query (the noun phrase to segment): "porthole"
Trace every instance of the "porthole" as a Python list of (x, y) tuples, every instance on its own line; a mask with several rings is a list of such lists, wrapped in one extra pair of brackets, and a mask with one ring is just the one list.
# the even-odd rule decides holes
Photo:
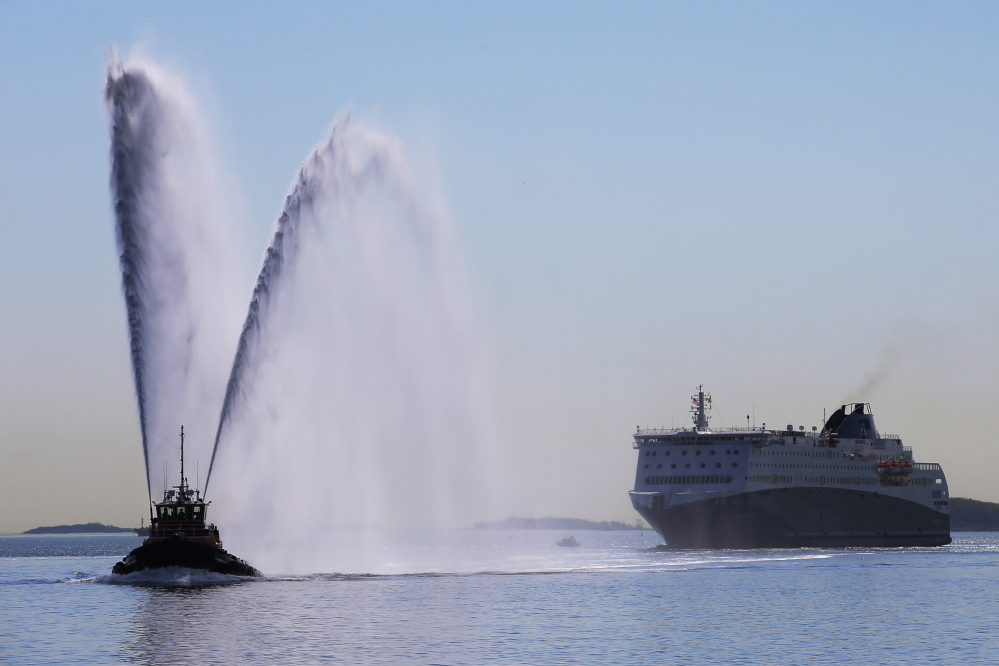
[(644, 467), (644, 469), (648, 469), (649, 465), (647, 464), (645, 464)]
[(664, 453), (665, 456), (669, 456), (670, 455), (670, 451), (668, 450), (667, 449)]
[(684, 450), (683, 452), (682, 450), (682, 455), (684, 456), (688, 455), (688, 451)]
[(676, 468), (676, 464), (674, 463), (675, 464), (671, 464), (671, 469), (675, 469)]
[(703, 463), (703, 461), (700, 465), (701, 468), (705, 468), (706, 467), (706, 463)]
[(645, 454), (646, 456), (650, 456), (651, 454), (651, 452), (650, 451), (646, 451)]
[(687, 463), (685, 466), (685, 468), (690, 468), (690, 463)]
[(695, 455), (699, 456), (703, 453), (702, 452), (701, 450), (697, 450), (695, 453)]
[(716, 468), (721, 468), (722, 464), (719, 462), (720, 463), (716, 463)]
[(716, 454), (715, 450), (711, 450), (710, 452), (710, 456), (711, 454), (712, 456)]
[(662, 468), (662, 464), (657, 464), (657, 469), (661, 469)]
[(657, 454), (656, 450), (655, 452), (654, 450), (652, 453), (653, 456), (656, 456)]
[(730, 455), (731, 454), (731, 450), (726, 450), (726, 455)]
[(734, 468), (738, 467), (738, 463), (733, 461), (732, 466)]

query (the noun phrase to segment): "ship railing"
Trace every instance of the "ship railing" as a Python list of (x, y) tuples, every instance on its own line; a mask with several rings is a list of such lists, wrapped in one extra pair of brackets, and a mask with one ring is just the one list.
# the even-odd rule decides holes
[[(769, 428), (765, 430), (762, 426), (756, 426), (752, 427), (736, 427), (712, 428), (710, 432), (715, 433), (744, 432), (762, 434), (765, 432), (778, 435), (787, 436), (791, 434), (801, 437), (823, 437), (822, 433), (800, 430), (790, 431), (780, 428)], [(638, 428), (634, 434), (639, 435), (671, 434), (690, 433), (698, 432), (693, 428), (675, 427), (670, 428)]]
[(205, 523), (198, 521), (178, 521), (150, 526), (149, 537), (165, 537), (175, 535), (179, 533), (188, 537), (214, 537), (216, 530), (213, 524), (206, 526)]
[[(709, 443), (703, 435), (691, 435), (689, 436), (677, 435), (664, 441), (646, 442), (640, 442), (636, 439), (632, 439), (632, 449), (638, 449), (642, 446), (649, 446), (668, 443), (673, 446), (702, 446)], [(756, 437), (751, 437), (735, 438), (731, 440), (725, 440), (726, 442), (731, 441), (738, 443), (749, 443), (756, 447), (763, 446), (770, 442), (772, 435), (759, 435), (758, 432)], [(711, 444), (721, 445), (720, 442), (716, 441)]]
[(915, 470), (924, 471), (935, 471), (942, 472), (942, 468), (940, 464), (934, 463), (921, 463), (917, 462), (912, 464)]

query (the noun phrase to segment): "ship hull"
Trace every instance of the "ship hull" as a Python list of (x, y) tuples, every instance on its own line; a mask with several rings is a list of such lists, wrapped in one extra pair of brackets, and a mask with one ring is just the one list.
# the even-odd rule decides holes
[(949, 515), (920, 504), (877, 492), (829, 488), (798, 488), (790, 487), (677, 503), (665, 508), (653, 508), (636, 501), (635, 508), (663, 538), (670, 549), (719, 549), (820, 547), (939, 546), (951, 543)]
[(223, 574), (242, 576), (260, 576), (259, 572), (250, 565), (220, 548), (179, 538), (172, 538), (145, 544), (134, 549), (121, 561), (115, 564), (112, 570), (113, 574), (126, 574), (148, 569), (176, 567), (205, 570)]

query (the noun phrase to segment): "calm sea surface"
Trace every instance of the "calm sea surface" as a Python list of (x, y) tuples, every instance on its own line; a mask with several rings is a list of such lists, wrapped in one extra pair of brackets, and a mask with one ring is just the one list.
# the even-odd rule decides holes
[(179, 571), (135, 575), (126, 583), (108, 574), (112, 564), (141, 540), (131, 536), (0, 536), (0, 664), (198, 664), (415, 663), (438, 664), (522, 663), (929, 664), (999, 664), (999, 533), (956, 533), (952, 546), (930, 549), (707, 551), (675, 553), (648, 550), (661, 541), (651, 532), (574, 532), (580, 548), (558, 548), (554, 543), (566, 534), (542, 531), (404, 532), (399, 541), (420, 553), (407, 564), (414, 572), (373, 575), (323, 573), (244, 580)]

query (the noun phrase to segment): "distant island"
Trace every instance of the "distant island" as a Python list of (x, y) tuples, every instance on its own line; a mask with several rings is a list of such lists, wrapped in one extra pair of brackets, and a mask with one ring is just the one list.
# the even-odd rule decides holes
[(951, 531), (999, 531), (999, 503), (986, 502), (967, 498), (952, 497), (949, 502), (951, 517)]
[(23, 534), (75, 534), (98, 533), (118, 533), (133, 532), (134, 528), (126, 528), (107, 525), (99, 523), (88, 523), (84, 524), (63, 525), (47, 527), (38, 527), (23, 532)]
[(610, 521), (598, 522), (574, 518), (556, 518), (552, 517), (536, 518), (521, 518), (511, 517), (504, 520), (475, 523), (475, 529), (538, 529), (571, 531), (572, 530), (597, 530), (601, 531), (624, 530), (647, 530), (652, 529), (637, 519), (635, 525), (617, 521)]

